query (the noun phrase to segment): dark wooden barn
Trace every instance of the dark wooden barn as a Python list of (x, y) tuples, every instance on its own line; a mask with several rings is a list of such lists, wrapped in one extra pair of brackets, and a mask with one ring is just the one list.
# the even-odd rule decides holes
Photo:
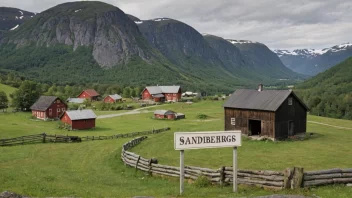
[(260, 84), (258, 90), (254, 90), (242, 89), (236, 90), (224, 104), (225, 120), (225, 130), (241, 130), (243, 134), (250, 136), (266, 136), (275, 139), (286, 139), (287, 137), (306, 132), (307, 112), (310, 109), (290, 90), (263, 90), (263, 86)]
[(66, 111), (60, 118), (62, 122), (67, 124), (71, 126), (71, 130), (79, 130), (95, 128), (95, 121), (97, 117), (93, 111), (89, 109), (85, 110)]
[(41, 96), (30, 108), (32, 111), (32, 116), (36, 117), (36, 118), (45, 120), (50, 119), (56, 119), (60, 117), (67, 109), (67, 106), (62, 100), (55, 96)]

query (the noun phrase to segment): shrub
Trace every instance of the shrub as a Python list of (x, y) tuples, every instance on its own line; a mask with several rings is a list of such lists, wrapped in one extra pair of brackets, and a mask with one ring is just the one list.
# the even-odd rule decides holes
[(199, 119), (207, 119), (208, 117), (208, 115), (204, 114), (198, 114), (197, 117)]
[(195, 186), (200, 188), (204, 187), (208, 187), (210, 184), (210, 182), (206, 176), (200, 176), (195, 180), (194, 184)]

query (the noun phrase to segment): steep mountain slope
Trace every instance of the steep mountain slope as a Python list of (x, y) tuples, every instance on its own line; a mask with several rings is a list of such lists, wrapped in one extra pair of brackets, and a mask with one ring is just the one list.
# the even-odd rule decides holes
[(267, 46), (261, 43), (244, 40), (238, 40), (228, 39), (228, 41), (237, 47), (245, 57), (251, 60), (245, 64), (250, 67), (255, 71), (262, 74), (267, 76), (273, 78), (280, 80), (285, 80), (295, 78), (301, 78), (302, 76), (296, 73), (284, 66), (284, 65), (276, 54), (271, 51)]
[(34, 13), (22, 10), (16, 8), (4, 7), (0, 7), (0, 31), (4, 31), (13, 30), (26, 21), (36, 15), (36, 13)]
[(138, 56), (145, 60), (150, 59), (151, 55), (149, 52), (150, 48), (145, 41), (138, 30), (137, 26), (118, 8), (101, 2), (75, 2), (73, 3), (66, 3), (59, 5), (47, 10), (36, 16), (31, 20), (12, 32), (2, 43), (11, 43), (20, 46), (27, 46), (31, 44), (38, 46), (52, 46), (59, 44), (72, 45), (74, 50), (81, 46), (92, 46), (93, 50), (92, 55), (99, 65), (106, 67), (111, 67), (115, 65), (124, 64), (128, 63), (133, 56)]
[(296, 86), (298, 95), (306, 102), (311, 110), (311, 113), (316, 115), (332, 117), (339, 118), (352, 119), (352, 58), (348, 58), (348, 59), (337, 65), (327, 70), (308, 80), (303, 83)]
[(352, 56), (352, 44), (348, 43), (344, 44), (338, 45), (328, 48), (322, 49), (315, 50), (317, 49), (297, 49), (292, 51), (286, 50), (273, 50), (279, 56), (282, 61), (286, 66), (294, 71), (302, 74), (311, 75), (315, 75), (343, 61), (348, 57)]

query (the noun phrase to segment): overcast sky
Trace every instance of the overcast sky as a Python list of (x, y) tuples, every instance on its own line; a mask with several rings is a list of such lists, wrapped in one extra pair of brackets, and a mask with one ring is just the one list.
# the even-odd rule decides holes
[[(190, 25), (202, 33), (212, 34), (226, 38), (237, 39), (246, 39), (261, 42), (273, 49), (317, 48), (323, 48), (351, 41), (352, 24), (351, 20), (352, 16), (352, 0), (101, 0), (114, 5), (126, 12), (133, 15), (141, 19), (148, 19), (160, 17), (167, 17), (179, 20)], [(69, 1), (65, 0), (0, 0), (0, 6), (14, 7), (34, 12), (40, 12), (58, 4)]]

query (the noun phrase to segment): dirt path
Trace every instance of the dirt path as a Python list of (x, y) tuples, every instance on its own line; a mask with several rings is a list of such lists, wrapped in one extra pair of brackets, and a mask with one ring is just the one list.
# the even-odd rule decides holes
[[(132, 115), (134, 114), (149, 113), (153, 111), (144, 110), (152, 107), (157, 107), (155, 106), (147, 106), (149, 107), (145, 107), (132, 110), (127, 112), (114, 114), (101, 115), (96, 118), (99, 119), (103, 119), (108, 118), (117, 117), (125, 115)], [(162, 106), (164, 106), (163, 104)]]
[(352, 128), (346, 127), (337, 126), (323, 123), (319, 122), (312, 121), (308, 121), (306, 122), (317, 124), (328, 126), (342, 129), (347, 129), (352, 130)]

